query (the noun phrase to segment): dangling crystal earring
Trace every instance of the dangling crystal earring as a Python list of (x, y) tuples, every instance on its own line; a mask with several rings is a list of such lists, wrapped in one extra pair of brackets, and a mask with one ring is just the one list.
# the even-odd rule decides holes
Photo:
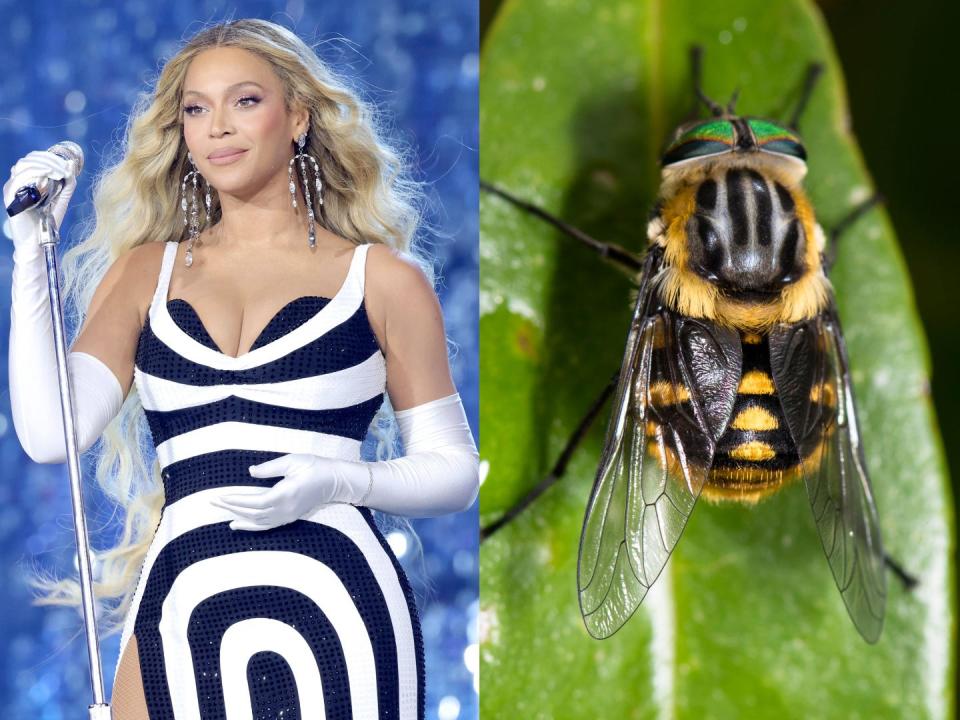
[(323, 205), (322, 188), (319, 164), (316, 159), (304, 151), (307, 135), (305, 131), (297, 138), (298, 152), (291, 160), (288, 169), (289, 187), (293, 207), (297, 209), (296, 190), (296, 185), (293, 178), (294, 165), (298, 160), (308, 213), (308, 241), (310, 249), (316, 246), (315, 224), (315, 218), (305, 164), (308, 159), (313, 165), (315, 176), (315, 184), (318, 204)]
[[(189, 239), (185, 259), (185, 264), (188, 268), (193, 264), (192, 250), (194, 242), (199, 236), (199, 206), (197, 195), (198, 177), (202, 178), (193, 161), (192, 153), (188, 152), (188, 159), (193, 169), (186, 174), (181, 184), (181, 207), (183, 214), (183, 221), (185, 226), (189, 224)], [(209, 184), (204, 179), (205, 191), (205, 228), (209, 223), (211, 208), (211, 197)], [(190, 209), (188, 219), (188, 206), (186, 190), (187, 183), (192, 180)]]

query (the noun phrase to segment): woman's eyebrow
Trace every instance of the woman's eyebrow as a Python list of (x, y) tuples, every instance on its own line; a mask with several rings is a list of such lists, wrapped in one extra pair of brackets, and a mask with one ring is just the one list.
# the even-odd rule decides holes
[[(263, 90), (263, 86), (254, 81), (242, 81), (231, 85), (225, 89), (224, 94), (226, 94), (240, 87), (247, 85), (254, 85)], [(207, 96), (202, 92), (194, 90), (186, 90), (184, 93), (184, 98), (188, 95), (197, 95), (206, 98)]]

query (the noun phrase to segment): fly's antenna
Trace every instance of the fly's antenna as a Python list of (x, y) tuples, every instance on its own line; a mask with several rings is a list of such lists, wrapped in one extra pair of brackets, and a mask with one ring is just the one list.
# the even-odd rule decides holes
[(734, 115), (735, 111), (735, 106), (740, 92), (740, 88), (738, 86), (734, 91), (727, 105), (726, 110), (726, 115)]
[(691, 61), (694, 91), (697, 101), (704, 103), (715, 117), (724, 115), (724, 108), (706, 96), (702, 89), (702, 64), (703, 46), (699, 45), (695, 45), (691, 47)]
[(799, 118), (806, 106), (819, 77), (822, 73), (825, 66), (821, 63), (813, 62), (808, 67), (803, 89), (800, 98), (787, 126), (793, 130), (797, 130)]

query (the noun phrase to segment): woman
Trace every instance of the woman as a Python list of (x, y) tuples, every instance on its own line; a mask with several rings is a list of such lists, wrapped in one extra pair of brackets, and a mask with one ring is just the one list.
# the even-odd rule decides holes
[[(97, 480), (128, 512), (119, 546), (101, 555), (97, 596), (120, 600), (102, 616), (123, 632), (112, 700), (113, 718), (260, 716), (423, 718), (424, 656), (416, 608), (406, 578), (373, 522), (369, 508), (412, 517), (462, 511), (477, 495), (477, 453), (448, 366), (442, 317), (432, 284), (405, 255), (418, 222), (415, 185), (407, 179), (399, 156), (379, 137), (371, 113), (295, 34), (266, 21), (240, 20), (203, 30), (166, 63), (153, 94), (132, 115), (124, 157), (94, 185), (95, 225), (83, 242), (64, 255), (67, 294), (75, 289), (87, 311), (69, 355), (81, 452), (103, 437)], [(65, 462), (45, 274), (35, 211), (10, 219), (15, 243), (10, 348), (11, 402), (17, 436), (37, 462)], [(15, 165), (3, 193), (8, 206), (18, 188), (45, 176), (67, 181), (53, 212), (60, 223), (76, 184), (68, 163), (48, 152), (32, 152)], [(407, 454), (399, 459), (360, 462), (360, 442), (388, 394)], [(158, 460), (148, 474), (136, 431), (145, 415)], [(48, 602), (79, 602), (75, 581), (48, 584)], [(83, 285), (107, 260), (109, 265), (87, 305)]]

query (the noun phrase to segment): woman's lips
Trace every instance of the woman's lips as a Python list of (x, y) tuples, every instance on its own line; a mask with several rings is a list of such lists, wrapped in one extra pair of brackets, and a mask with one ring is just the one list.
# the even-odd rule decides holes
[(208, 158), (210, 163), (216, 165), (223, 165), (233, 163), (242, 157), (246, 152), (246, 150), (242, 150), (228, 155), (217, 157), (212, 157)]

